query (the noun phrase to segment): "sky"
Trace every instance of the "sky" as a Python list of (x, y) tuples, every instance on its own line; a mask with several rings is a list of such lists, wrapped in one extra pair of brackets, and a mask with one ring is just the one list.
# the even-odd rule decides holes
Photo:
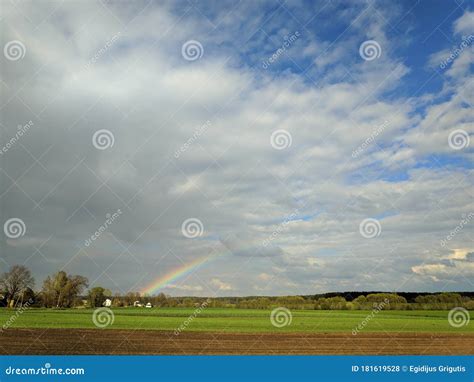
[(209, 296), (287, 295), (360, 290), (407, 291), (474, 291), (473, 195), (474, 3), (467, 1), (247, 1), (32, 1), (4, 0), (0, 6), (0, 87), (0, 215), (3, 228), (0, 239), (0, 272), (20, 263), (31, 269), (39, 290), (45, 277), (60, 270), (88, 277), (90, 286), (102, 286), (121, 294), (133, 291), (151, 294)]

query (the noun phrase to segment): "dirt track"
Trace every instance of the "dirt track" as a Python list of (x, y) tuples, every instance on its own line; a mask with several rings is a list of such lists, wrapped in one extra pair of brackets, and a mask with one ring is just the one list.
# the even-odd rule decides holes
[(341, 333), (293, 334), (251, 334), (196, 332), (184, 332), (176, 336), (173, 332), (140, 330), (58, 329), (9, 329), (0, 334), (0, 354), (418, 354), (451, 355), (474, 354), (474, 335), (411, 333), (366, 333), (355, 335)]

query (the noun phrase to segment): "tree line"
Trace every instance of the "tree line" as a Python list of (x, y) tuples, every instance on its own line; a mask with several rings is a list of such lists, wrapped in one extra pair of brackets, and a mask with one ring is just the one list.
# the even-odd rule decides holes
[(205, 301), (208, 307), (220, 308), (253, 309), (271, 309), (282, 306), (292, 309), (343, 310), (369, 310), (373, 309), (396, 310), (444, 310), (456, 307), (463, 307), (470, 310), (474, 310), (474, 293), (444, 293), (428, 294), (404, 293), (409, 299), (400, 294), (377, 292), (372, 293), (356, 292), (351, 292), (344, 295), (337, 293), (308, 296), (286, 296), (218, 297), (214, 298), (200, 297), (172, 297), (161, 293), (153, 296), (143, 295), (137, 292), (130, 292), (124, 295), (114, 294), (109, 290), (99, 286), (88, 289), (89, 285), (88, 279), (82, 276), (68, 274), (64, 271), (59, 271), (44, 280), (41, 289), (37, 293), (33, 290), (35, 282), (29, 269), (21, 265), (14, 265), (6, 272), (0, 276), (0, 306), (13, 308), (21, 306), (28, 302), (28, 307), (61, 308), (98, 307), (103, 306), (106, 299), (110, 300), (112, 307), (133, 307), (138, 302), (143, 306), (149, 303), (157, 307), (178, 307), (185, 308), (201, 306)]

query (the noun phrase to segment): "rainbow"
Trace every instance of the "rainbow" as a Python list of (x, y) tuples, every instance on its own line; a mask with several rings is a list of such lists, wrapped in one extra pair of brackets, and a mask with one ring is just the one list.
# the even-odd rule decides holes
[(147, 286), (142, 290), (142, 294), (146, 294), (151, 295), (162, 289), (174, 281), (180, 278), (190, 274), (199, 268), (206, 263), (222, 255), (222, 253), (215, 253), (207, 256), (203, 258), (199, 258), (189, 263), (182, 265), (166, 274), (153, 281)]

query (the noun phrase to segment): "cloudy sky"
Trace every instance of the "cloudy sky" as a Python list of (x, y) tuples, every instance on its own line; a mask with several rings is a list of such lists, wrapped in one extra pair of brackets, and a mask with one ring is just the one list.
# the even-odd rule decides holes
[(23, 263), (33, 271), (39, 289), (45, 276), (61, 269), (86, 276), (92, 286), (100, 285), (121, 293), (132, 291), (178, 295), (254, 295), (299, 294), (351, 290), (392, 290), (409, 291), (474, 290), (473, 114), (474, 8), (465, 1), (296, 1), (255, 2), (251, 1), (32, 1), (6, 0), (1, 3), (1, 90), (0, 209), (3, 228), (0, 243), (0, 270)]

